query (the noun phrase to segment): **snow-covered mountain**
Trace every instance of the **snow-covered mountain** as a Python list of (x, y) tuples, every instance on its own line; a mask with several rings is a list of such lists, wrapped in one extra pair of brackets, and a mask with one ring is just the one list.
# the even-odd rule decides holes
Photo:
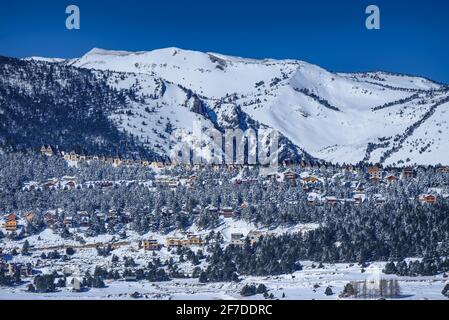
[(281, 132), (284, 155), (297, 159), (304, 155), (339, 163), (354, 163), (362, 161), (401, 165), (410, 164), (449, 164), (449, 88), (424, 78), (381, 72), (357, 73), (333, 73), (306, 62), (294, 60), (257, 60), (184, 50), (175, 47), (147, 52), (130, 52), (93, 49), (81, 58), (69, 60), (34, 58), (28, 60), (74, 68), (87, 69), (106, 81), (113, 89), (130, 91), (133, 96), (123, 108), (114, 109), (109, 115), (120, 130), (133, 134), (144, 144), (158, 153), (165, 154), (169, 152), (167, 141), (171, 132), (176, 129), (192, 130), (192, 120), (200, 120), (205, 127), (229, 128), (270, 127)]

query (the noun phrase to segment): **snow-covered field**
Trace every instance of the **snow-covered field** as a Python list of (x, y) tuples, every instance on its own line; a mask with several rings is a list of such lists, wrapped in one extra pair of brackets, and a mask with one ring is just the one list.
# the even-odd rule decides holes
[[(38, 294), (26, 292), (26, 285), (8, 289), (0, 288), (0, 299), (29, 299), (33, 300), (44, 299), (133, 299), (129, 296), (135, 292), (141, 293), (143, 299), (203, 300), (207, 299), (220, 300), (249, 299), (265, 299), (260, 295), (243, 298), (239, 293), (244, 284), (265, 284), (276, 299), (287, 299), (296, 300), (300, 299), (332, 300), (339, 299), (338, 294), (342, 291), (345, 284), (352, 280), (364, 280), (376, 274), (384, 263), (376, 263), (367, 268), (365, 272), (361, 273), (361, 269), (358, 265), (340, 264), (325, 265), (322, 269), (312, 268), (310, 262), (303, 262), (304, 270), (288, 275), (264, 277), (245, 277), (241, 283), (216, 283), (202, 284), (196, 279), (185, 279), (166, 282), (151, 283), (147, 281), (133, 282), (106, 282), (107, 287), (102, 289), (92, 289), (79, 293), (72, 292), (64, 288), (56, 293)], [(434, 300), (447, 299), (440, 293), (447, 281), (442, 276), (428, 277), (418, 277), (414, 278), (390, 276), (388, 278), (398, 278), (401, 291), (401, 300), (411, 299), (416, 300), (429, 299)], [(327, 297), (324, 293), (327, 286), (330, 286), (334, 294)]]
[[(31, 282), (31, 278), (24, 278), (22, 285), (10, 288), (0, 287), (0, 299), (132, 299), (131, 294), (138, 292), (145, 299), (263, 299), (262, 294), (243, 298), (239, 292), (245, 284), (264, 284), (276, 299), (337, 299), (347, 282), (371, 279), (377, 277), (398, 279), (401, 292), (400, 299), (447, 299), (440, 293), (448, 280), (441, 275), (430, 277), (403, 277), (380, 275), (385, 263), (371, 263), (362, 273), (362, 267), (357, 264), (325, 264), (321, 267), (309, 261), (302, 261), (303, 270), (288, 275), (260, 277), (240, 277), (242, 281), (238, 283), (212, 283), (202, 284), (196, 279), (189, 278), (153, 283), (146, 280), (131, 282), (105, 280), (106, 288), (100, 289), (91, 288), (76, 293), (67, 288), (59, 288), (58, 292), (45, 294), (27, 292), (27, 287)], [(108, 268), (112, 267), (111, 257), (99, 257), (95, 248), (78, 248), (79, 242), (62, 238), (50, 229), (46, 229), (38, 235), (34, 235), (27, 238), (33, 249), (38, 249), (29, 256), (20, 255), (8, 258), (19, 263), (33, 263), (35, 271), (46, 274), (56, 271), (62, 273), (65, 267), (69, 267), (76, 271), (81, 278), (87, 270), (92, 274), (96, 266)], [(133, 258), (138, 265), (145, 266), (157, 256), (162, 261), (172, 258), (177, 259), (177, 255), (165, 247), (154, 253), (139, 249), (139, 240), (156, 239), (160, 243), (164, 243), (166, 236), (181, 237), (186, 233), (175, 232), (165, 235), (150, 232), (144, 235), (140, 235), (128, 229), (126, 239), (121, 239), (116, 235), (104, 235), (86, 238), (86, 244), (104, 244), (121, 242), (123, 244), (111, 252), (122, 260), (125, 256)], [(287, 233), (306, 232), (319, 226), (315, 224), (300, 224), (290, 228), (262, 229), (240, 220), (230, 219), (221, 219), (221, 223), (214, 231), (223, 234), (223, 246), (230, 242), (232, 233), (241, 233), (245, 235), (254, 230), (265, 231), (273, 235)], [(73, 246), (78, 249), (68, 262), (39, 259), (40, 253), (53, 251), (56, 246)], [(17, 241), (2, 238), (0, 245), (6, 253), (15, 248), (19, 251), (25, 240)], [(193, 265), (188, 262), (180, 262), (179, 266), (188, 274), (193, 271)], [(205, 237), (208, 232), (192, 226), (188, 231)], [(329, 285), (334, 295), (327, 296), (323, 293)], [(202, 261), (199, 266), (204, 268), (206, 262)], [(193, 247), (192, 250), (197, 251), (202, 247)], [(36, 265), (37, 260), (41, 261)]]

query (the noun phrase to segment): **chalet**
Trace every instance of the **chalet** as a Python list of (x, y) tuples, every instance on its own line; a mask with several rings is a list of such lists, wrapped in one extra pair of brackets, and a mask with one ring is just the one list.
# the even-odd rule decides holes
[(240, 206), (241, 209), (245, 209), (249, 207), (249, 204), (246, 202), (242, 202), (242, 204)]
[(41, 185), (46, 189), (52, 190), (57, 188), (59, 183), (58, 179), (54, 178), (53, 179), (49, 179)]
[(413, 178), (415, 174), (414, 171), (415, 170), (411, 167), (405, 167), (407, 168), (403, 168), (401, 175), (402, 180), (403, 179), (406, 179)]
[(327, 204), (332, 206), (336, 204), (337, 204), (337, 198), (333, 196), (327, 196), (326, 198), (326, 202)]
[(84, 227), (85, 228), (90, 226), (91, 219), (89, 213), (85, 211), (80, 211), (82, 212), (78, 212), (80, 224), (80, 227)]
[(243, 238), (245, 236), (241, 233), (231, 233), (231, 240), (234, 240)]
[(30, 223), (36, 219), (36, 214), (33, 212), (28, 212), (24, 214), (23, 218), (29, 223)]
[(193, 246), (200, 246), (204, 244), (204, 240), (200, 237), (196, 235), (192, 234), (188, 234), (186, 238), (185, 239), (175, 238), (167, 238), (166, 241), (166, 246), (169, 247), (179, 247), (186, 246), (184, 247)]
[(43, 217), (44, 219), (44, 223), (48, 226), (53, 226), (56, 221), (56, 218), (54, 214), (50, 212), (46, 212)]
[(397, 181), (398, 179), (394, 174), (390, 174), (386, 176), (385, 179), (388, 183), (392, 183)]
[(438, 198), (434, 195), (428, 194), (424, 194), (419, 196), (419, 201), (424, 204), (432, 204), (436, 203), (437, 199)]
[(211, 205), (207, 207), (207, 209), (209, 212), (210, 213), (218, 213), (218, 208), (214, 206)]
[(127, 275), (129, 276), (125, 276), (124, 279), (125, 282), (135, 282), (137, 281), (137, 277), (132, 275)]
[(121, 157), (117, 156), (115, 158), (114, 156), (113, 163), (113, 164), (118, 166), (122, 164), (124, 162), (119, 158)]
[(187, 235), (188, 245), (191, 246), (200, 246), (204, 244), (204, 242), (201, 237), (193, 234), (189, 234)]
[(40, 150), (40, 153), (43, 155), (49, 156), (53, 156), (54, 154), (52, 147), (49, 145), (47, 146), (43, 145)]
[(168, 181), (168, 187), (172, 189), (176, 189), (179, 184), (179, 182), (175, 180), (172, 180)]
[(268, 181), (277, 182), (281, 179), (281, 176), (279, 174), (275, 173), (269, 173), (271, 174), (267, 174), (267, 178), (270, 180)]
[(307, 200), (308, 204), (313, 205), (319, 204), (321, 201), (321, 196), (318, 194), (314, 192), (310, 192), (307, 196)]
[(231, 244), (237, 246), (243, 246), (245, 243), (244, 235), (240, 233), (232, 233), (231, 236)]
[(76, 182), (74, 181), (63, 181), (61, 184), (62, 191), (63, 190), (67, 190), (65, 191), (75, 189), (77, 186)]
[(306, 177), (305, 177), (301, 179), (301, 183), (304, 185), (305, 183), (305, 185), (310, 184), (314, 184), (319, 182), (319, 179), (317, 177), (313, 176), (308, 176)]
[(15, 220), (13, 221), (17, 220), (17, 215), (16, 215), (12, 213), (10, 214), (8, 214), (5, 218), (6, 221), (10, 221)]
[(78, 155), (75, 151), (71, 151), (69, 154), (68, 160), (73, 161), (78, 161)]
[(371, 166), (373, 167), (368, 167), (367, 172), (368, 172), (368, 176), (370, 180), (379, 182), (382, 178), (382, 171), (379, 167), (375, 166)]
[(17, 216), (14, 214), (10, 214), (6, 216), (5, 220), (4, 227), (6, 230), (6, 231), (15, 232), (17, 229), (18, 224), (17, 221)]
[(156, 251), (160, 249), (160, 245), (157, 240), (153, 239), (148, 239), (150, 240), (143, 240), (142, 242), (142, 246), (145, 251)]
[(70, 215), (66, 215), (64, 218), (63, 223), (66, 227), (70, 228), (74, 226), (74, 224), (73, 217)]
[(29, 182), (24, 183), (24, 188), (23, 186), (22, 191), (30, 191), (41, 190), (41, 188), (37, 182), (31, 181)]
[(146, 160), (142, 160), (140, 164), (145, 167), (149, 167), (150, 166), (150, 162)]
[(221, 210), (221, 214), (222, 214), (224, 218), (233, 218), (234, 216), (234, 211), (232, 207), (223, 207)]
[(155, 169), (163, 169), (165, 168), (165, 164), (162, 162), (157, 162), (153, 161), (149, 166)]
[(297, 179), (298, 178), (298, 174), (297, 173), (290, 170), (289, 170), (285, 172), (284, 173), (284, 179), (286, 180), (293, 181)]
[(364, 194), (358, 193), (360, 194), (355, 194), (353, 197), (354, 203), (357, 205), (359, 205), (366, 201), (366, 195)]
[(178, 238), (173, 238), (171, 237), (166, 239), (166, 246), (170, 248), (176, 247), (180, 247), (183, 246), (183, 240)]
[(99, 188), (109, 188), (113, 186), (114, 184), (112, 182), (108, 181), (98, 181), (100, 182), (96, 182), (96, 186)]
[(440, 167), (442, 168), (438, 168), (438, 172), (447, 173), (449, 173), (449, 167)]

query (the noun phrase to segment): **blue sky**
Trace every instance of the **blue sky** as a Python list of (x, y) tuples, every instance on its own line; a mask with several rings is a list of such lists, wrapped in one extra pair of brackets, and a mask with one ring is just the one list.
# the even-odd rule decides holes
[[(136, 0), (116, 1), (112, 0), (30, 1), (17, 0), (11, 1), (0, 0), (0, 55), (20, 57), (35, 55), (54, 57), (79, 57), (94, 47), (136, 51), (175, 46), (180, 48), (221, 53), (254, 58), (294, 58), (314, 63), (334, 71), (361, 71), (382, 70), (420, 75), (449, 84), (449, 1), (441, 0), (416, 1), (410, 0), (330, 0), (296, 1), (278, 0), (274, 1), (230, 0), (222, 1), (186, 0), (150, 1)], [(71, 31), (65, 29), (65, 7), (70, 4), (79, 5), (81, 12), (81, 30)], [(369, 31), (365, 28), (365, 7), (370, 4), (379, 5), (381, 12), (381, 30)]]

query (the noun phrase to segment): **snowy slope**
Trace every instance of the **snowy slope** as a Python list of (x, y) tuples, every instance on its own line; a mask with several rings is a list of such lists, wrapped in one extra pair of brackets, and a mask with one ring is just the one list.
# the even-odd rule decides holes
[[(111, 115), (122, 129), (132, 132), (144, 141), (148, 141), (161, 152), (167, 152), (166, 141), (170, 131), (165, 130), (167, 126), (191, 131), (193, 119), (201, 119), (206, 127), (215, 126), (226, 127), (268, 126), (276, 129), (292, 144), (315, 157), (329, 161), (343, 163), (355, 163), (360, 161), (383, 162), (390, 164), (426, 164), (449, 163), (443, 152), (449, 149), (449, 130), (446, 124), (448, 103), (433, 106), (447, 96), (447, 88), (425, 78), (380, 72), (346, 74), (330, 72), (320, 67), (299, 60), (257, 60), (171, 48), (145, 52), (110, 51), (99, 49), (93, 49), (81, 58), (62, 62), (70, 66), (112, 72), (112, 85), (118, 88), (132, 88), (143, 98), (141, 103), (128, 106), (131, 116)], [(147, 113), (148, 108), (155, 111)]]

